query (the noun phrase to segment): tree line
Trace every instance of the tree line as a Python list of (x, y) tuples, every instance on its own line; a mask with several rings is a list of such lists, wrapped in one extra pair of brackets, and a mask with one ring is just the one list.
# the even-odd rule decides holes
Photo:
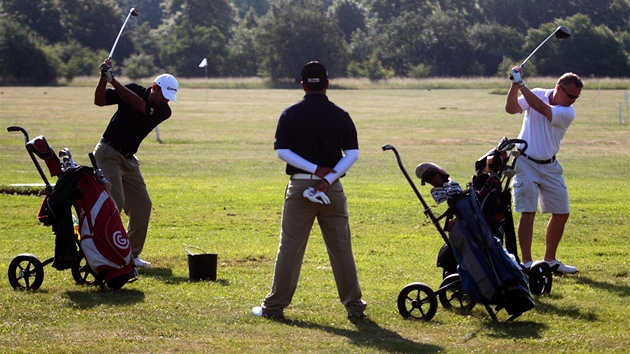
[[(630, 0), (569, 0), (554, 2), (537, 0), (180, 0), (0, 0), (0, 84), (55, 84), (61, 78), (71, 81), (75, 76), (96, 75), (101, 61), (107, 56), (131, 7), (139, 10), (139, 16), (130, 18), (118, 44), (113, 59), (117, 72), (133, 79), (153, 76), (164, 71), (180, 77), (267, 77), (273, 80), (294, 79), (298, 74), (302, 65), (309, 60), (318, 60), (326, 64), (331, 77), (366, 77), (372, 80), (381, 80), (393, 77), (470, 77), (505, 76), (510, 68), (518, 64), (560, 25), (568, 27), (573, 34), (569, 39), (550, 39), (527, 64), (527, 75), (558, 76), (566, 71), (573, 71), (585, 77), (630, 77)], [(207, 58), (207, 67), (198, 67), (203, 58)]]

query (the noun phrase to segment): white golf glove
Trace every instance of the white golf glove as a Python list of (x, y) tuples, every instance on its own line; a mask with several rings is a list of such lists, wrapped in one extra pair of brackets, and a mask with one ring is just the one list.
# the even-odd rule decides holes
[(511, 70), (509, 78), (510, 78), (510, 80), (520, 88), (524, 86), (525, 86), (525, 84), (522, 79), (521, 76), (521, 74), (517, 67), (516, 67)]
[(114, 77), (113, 69), (111, 67), (107, 66), (102, 66), (101, 69), (101, 76), (105, 77), (108, 83), (111, 83), (114, 79), (115, 75)]
[(312, 202), (320, 204), (330, 204), (330, 200), (327, 195), (323, 192), (315, 189), (316, 188), (310, 187), (306, 189), (305, 188), (303, 195), (304, 197), (308, 199)]

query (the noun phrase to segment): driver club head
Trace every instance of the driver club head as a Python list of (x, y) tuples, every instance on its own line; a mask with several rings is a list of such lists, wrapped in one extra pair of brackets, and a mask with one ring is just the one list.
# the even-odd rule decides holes
[(560, 38), (558, 39), (563, 39), (571, 37), (571, 32), (567, 27), (563, 26), (559, 26), (556, 30), (555, 33), (555, 37)]
[(521, 67), (525, 65), (530, 58), (551, 38), (555, 36), (556, 38), (561, 39), (565, 39), (570, 37), (571, 36), (571, 32), (570, 31), (567, 27), (563, 26), (558, 26), (554, 32), (553, 32), (534, 49), (530, 54), (520, 65)]

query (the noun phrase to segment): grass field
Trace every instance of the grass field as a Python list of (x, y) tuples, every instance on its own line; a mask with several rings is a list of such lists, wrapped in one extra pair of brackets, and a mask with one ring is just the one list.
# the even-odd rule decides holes
[[(535, 298), (536, 307), (513, 322), (493, 322), (481, 305), (466, 315), (441, 308), (431, 322), (406, 321), (397, 313), (396, 298), (404, 285), (418, 280), (437, 290), (442, 276), (435, 263), (442, 241), (397, 166), (393, 153), (380, 150), (386, 142), (397, 147), (409, 172), (420, 162), (433, 161), (446, 168), (459, 183), (466, 183), (474, 171), (474, 161), (504, 137), (516, 138), (523, 117), (503, 112), (504, 90), (490, 87), (481, 89), (381, 89), (331, 89), (328, 97), (349, 111), (358, 129), (361, 157), (342, 182), (347, 192), (355, 255), (369, 319), (350, 322), (339, 302), (321, 236), (316, 227), (312, 232), (294, 302), (285, 312), (287, 320), (276, 322), (254, 317), (250, 308), (259, 304), (269, 290), (278, 240), (283, 192), (287, 182), (283, 164), (273, 153), (274, 130), (281, 110), (303, 96), (299, 89), (205, 89), (201, 83), (182, 85), (172, 118), (160, 125), (161, 144), (150, 134), (137, 153), (153, 200), (153, 215), (143, 258), (153, 262), (154, 268), (140, 270), (140, 279), (117, 292), (76, 285), (69, 271), (57, 271), (47, 266), (42, 288), (35, 292), (14, 291), (6, 278), (0, 281), (0, 352), (215, 352), (219, 353), (280, 352), (366, 353), (477, 352), (626, 352), (630, 346), (630, 278), (629, 245), (630, 117), (624, 89), (599, 90), (591, 81), (575, 106), (579, 115), (567, 134), (558, 157), (564, 167), (573, 210), (559, 252), (559, 259), (580, 269), (577, 275), (555, 277), (551, 295)], [(28, 130), (32, 137), (43, 134), (54, 149), (69, 147), (78, 163), (89, 164), (88, 157), (115, 109), (92, 105), (93, 86), (65, 87), (0, 87), (0, 188), (6, 190), (14, 183), (42, 183), (18, 133), (6, 133), (6, 126), (19, 125)], [(53, 255), (54, 241), (50, 228), (40, 225), (36, 217), (42, 197), (0, 193), (0, 269), (5, 269), (19, 253), (32, 253), (43, 260)], [(217, 282), (190, 282), (184, 244), (219, 254)], [(542, 258), (546, 215), (537, 216), (533, 254)], [(428, 187), (420, 190), (431, 201)], [(439, 213), (444, 205), (431, 205)]]

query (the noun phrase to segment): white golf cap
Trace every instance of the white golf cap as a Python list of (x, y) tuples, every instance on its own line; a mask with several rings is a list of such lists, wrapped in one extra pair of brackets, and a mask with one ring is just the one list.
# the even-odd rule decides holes
[(155, 83), (161, 88), (164, 98), (177, 103), (176, 95), (178, 88), (178, 82), (174, 76), (169, 74), (162, 74), (155, 79)]

